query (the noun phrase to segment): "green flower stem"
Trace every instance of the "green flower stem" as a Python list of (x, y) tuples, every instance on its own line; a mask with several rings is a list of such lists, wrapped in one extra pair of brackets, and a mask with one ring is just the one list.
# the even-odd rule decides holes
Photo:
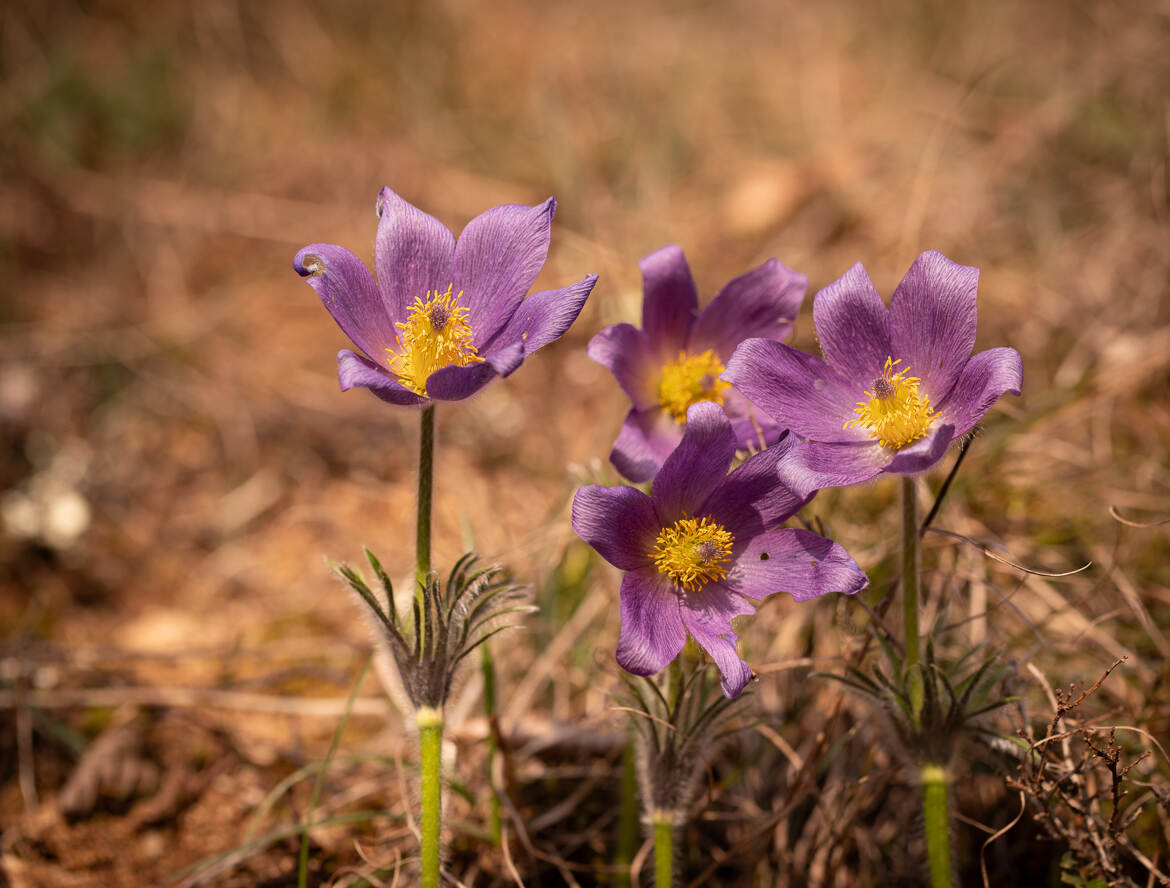
[(931, 888), (953, 888), (953, 871), (950, 838), (949, 778), (944, 766), (933, 763), (923, 764), (920, 772), (923, 786), (923, 806), (925, 831)]
[(919, 584), (919, 525), (915, 478), (911, 476), (902, 476), (902, 547), (903, 633), (905, 649), (904, 668), (908, 683), (912, 709), (916, 722), (921, 711), (923, 703), (923, 690), (922, 677), (918, 667), (920, 657), (919, 616), (918, 612)]
[(421, 596), (421, 589), (427, 582), (431, 568), (431, 525), (434, 439), (434, 417), (435, 407), (433, 403), (428, 403), (421, 411), (419, 459), (417, 524), (416, 594)]
[(623, 764), (618, 829), (617, 850), (615, 860), (617, 871), (615, 882), (616, 888), (629, 888), (631, 883), (629, 870), (638, 844), (638, 815), (636, 750), (632, 727), (627, 726), (627, 740), (623, 756)]
[(490, 796), (489, 801), (489, 829), (493, 845), (500, 846), (502, 838), (502, 827), (500, 801), (494, 781), (494, 764), (498, 749), (497, 738), (496, 695), (496, 676), (493, 657), (490, 648), (490, 642), (486, 642), (481, 645), (481, 661), (484, 685), (483, 696), (485, 713), (488, 720), (488, 725), (486, 766)]
[(441, 779), (440, 775), (443, 716), (440, 710), (424, 706), (418, 709), (415, 717), (419, 735), (419, 751), (421, 820), (421, 837), (420, 846), (421, 866), (420, 885), (424, 888), (439, 888), (441, 817)]
[(655, 812), (651, 818), (653, 828), (655, 865), (655, 888), (673, 888), (673, 857), (674, 819), (669, 811)]

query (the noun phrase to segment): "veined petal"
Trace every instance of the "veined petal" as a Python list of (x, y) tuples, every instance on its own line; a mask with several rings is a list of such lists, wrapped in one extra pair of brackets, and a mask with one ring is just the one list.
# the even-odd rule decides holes
[(888, 311), (862, 265), (858, 262), (839, 279), (818, 292), (814, 301), (814, 321), (821, 347), (827, 360), (845, 380), (861, 393), (880, 375), (886, 358), (891, 356), (890, 324)]
[(620, 591), (621, 607), (621, 631), (616, 660), (622, 668), (633, 674), (647, 676), (659, 671), (676, 657), (685, 643), (686, 633), (680, 613), (679, 599), (668, 579), (654, 568), (650, 567), (627, 573), (622, 582)]
[(790, 429), (799, 435), (821, 441), (846, 442), (868, 440), (868, 434), (862, 429), (844, 427), (854, 417), (854, 406), (865, 393), (850, 387), (829, 363), (818, 357), (767, 339), (750, 339), (740, 344), (721, 377), (730, 382), (758, 409), (769, 416), (779, 425)]
[(685, 514), (693, 516), (723, 482), (734, 454), (735, 444), (729, 421), (720, 406), (709, 400), (691, 405), (687, 412), (687, 420), (681, 443), (667, 458), (653, 481), (652, 493), (655, 509), (662, 526), (669, 526)]
[(955, 383), (975, 344), (977, 321), (976, 297), (979, 269), (954, 263), (937, 251), (927, 251), (917, 258), (893, 294), (890, 305), (891, 356), (902, 360), (902, 366), (922, 380), (921, 389), (936, 406), (946, 397)]
[(778, 341), (787, 337), (797, 316), (808, 285), (808, 278), (791, 270), (776, 259), (770, 259), (762, 265), (730, 281), (699, 314), (691, 334), (689, 348), (697, 353), (711, 347), (726, 362), (739, 343), (747, 338), (758, 337)]
[(799, 602), (830, 592), (853, 594), (865, 587), (868, 581), (851, 556), (837, 543), (806, 530), (787, 528), (778, 528), (753, 537), (739, 553), (723, 583), (731, 589), (756, 600), (780, 592), (786, 592)]
[(610, 455), (610, 461), (624, 477), (633, 482), (639, 483), (651, 480), (657, 473), (668, 456), (672, 453), (682, 440), (683, 428), (661, 409), (642, 411), (633, 408), (627, 415)]
[(1002, 394), (1009, 393), (1017, 396), (1021, 393), (1022, 381), (1022, 361), (1018, 351), (1008, 347), (999, 347), (977, 353), (967, 362), (946, 400), (941, 405), (940, 416), (943, 421), (955, 425), (955, 437), (963, 435), (979, 421)]
[(435, 371), (426, 379), (426, 390), (429, 397), (434, 400), (461, 400), (471, 396), (488, 384), (497, 374), (495, 367), (489, 361), (462, 366), (452, 364)]
[(820, 489), (845, 486), (870, 480), (880, 474), (890, 462), (890, 452), (875, 441), (852, 443), (825, 443), (813, 441), (797, 441), (780, 468), (781, 478), (798, 495), (809, 495)]
[(643, 278), (643, 313), (642, 326), (657, 361), (673, 360), (686, 345), (696, 316), (698, 299), (696, 287), (682, 249), (676, 245), (667, 245), (645, 256), (639, 263)]
[[(451, 263), (456, 241), (449, 229), (438, 220), (413, 206), (387, 187), (383, 187), (378, 196), (377, 207), (379, 218), (375, 248), (375, 266), (380, 290), (390, 319), (394, 322), (404, 321), (409, 307), (417, 298), (425, 302), (427, 291), (442, 293), (451, 282)], [(392, 335), (387, 345), (393, 345), (396, 340)]]
[(294, 258), (293, 265), (298, 274), (306, 278), (336, 322), (353, 343), (375, 362), (385, 356), (385, 348), (396, 343), (396, 333), (373, 278), (363, 262), (346, 248), (329, 244), (312, 244), (301, 249)]
[(940, 460), (955, 437), (955, 427), (950, 424), (938, 424), (926, 437), (896, 452), (884, 470), (891, 473), (906, 474), (915, 474), (926, 470)]
[(786, 483), (781, 468), (796, 442), (792, 436), (788, 436), (765, 450), (750, 457), (730, 472), (701, 508), (701, 512), (726, 529), (739, 541), (776, 526), (794, 514), (808, 502), (810, 495), (801, 495)]
[(509, 322), (521, 301), (532, 285), (546, 260), (550, 241), (550, 229), (557, 202), (552, 197), (536, 206), (504, 205), (495, 207), (471, 220), (460, 235), (454, 251), (453, 273), (454, 289), (465, 293), (461, 303), (469, 307), (469, 319), (475, 334), (475, 344), (478, 349), (491, 342), (500, 329)]
[(627, 322), (607, 327), (593, 336), (587, 347), (587, 353), (590, 358), (610, 370), (637, 410), (646, 411), (658, 406), (658, 386), (661, 367), (652, 352), (646, 334)]
[[(597, 275), (589, 275), (585, 279), (561, 289), (538, 292), (522, 300), (509, 322), (482, 352), (485, 358), (495, 364), (492, 356), (496, 351), (520, 345), (522, 357), (526, 357), (545, 345), (561, 337), (578, 317), (588, 296), (597, 280)], [(506, 377), (515, 367), (500, 373)]]
[(348, 350), (341, 350), (338, 355), (338, 371), (340, 387), (343, 392), (356, 387), (368, 388), (375, 396), (389, 403), (401, 405), (412, 405), (425, 403), (426, 399), (404, 388), (395, 377), (364, 357)]
[(719, 583), (709, 583), (701, 589), (683, 594), (681, 607), (682, 623), (703, 649), (713, 658), (722, 675), (721, 688), (726, 697), (733, 698), (739, 695), (752, 677), (751, 668), (739, 657), (736, 646), (737, 637), (730, 624), (733, 617), (755, 613), (754, 606), (745, 598)]
[(650, 498), (639, 490), (628, 486), (608, 487), (591, 485), (579, 488), (574, 497), (572, 508), (572, 525), (575, 532), (610, 563), (623, 570), (634, 570), (651, 564), (651, 553), (660, 528)]

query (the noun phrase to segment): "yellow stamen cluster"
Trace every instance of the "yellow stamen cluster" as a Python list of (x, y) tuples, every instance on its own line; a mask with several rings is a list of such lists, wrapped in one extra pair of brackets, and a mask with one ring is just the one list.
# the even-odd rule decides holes
[(727, 576), (734, 537), (725, 529), (705, 516), (699, 520), (684, 517), (658, 534), (651, 556), (658, 571), (666, 575), (676, 584), (689, 591), (696, 591), (709, 582), (721, 580)]
[(932, 410), (928, 397), (919, 391), (920, 378), (907, 376), (908, 368), (895, 371), (894, 367), (902, 361), (887, 357), (881, 376), (873, 381), (873, 390), (864, 392), (868, 400), (858, 402), (855, 411), (858, 418), (845, 423), (844, 428), (861, 427), (868, 430), (871, 438), (876, 438), (884, 446), (893, 450), (898, 450), (927, 435), (937, 412)]
[(419, 395), (426, 396), (426, 380), (434, 372), (449, 365), (464, 366), (483, 361), (473, 344), (473, 333), (468, 317), (468, 308), (457, 304), (463, 293), (452, 295), (453, 286), (449, 285), (445, 293), (427, 291), (425, 301), (417, 297), (410, 308), (405, 322), (395, 323), (398, 330), (397, 348), (387, 348), (389, 366), (403, 386)]
[(710, 400), (722, 405), (724, 393), (731, 385), (718, 377), (726, 368), (713, 350), (709, 349), (699, 354), (692, 354), (681, 350), (677, 360), (663, 366), (658, 391), (659, 403), (680, 424), (685, 423), (687, 408), (697, 402)]

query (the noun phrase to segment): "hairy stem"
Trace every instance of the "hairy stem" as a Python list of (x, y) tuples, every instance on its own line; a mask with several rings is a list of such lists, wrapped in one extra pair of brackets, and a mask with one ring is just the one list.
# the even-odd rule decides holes
[(923, 806), (925, 833), (931, 888), (953, 888), (953, 871), (950, 838), (950, 823), (948, 774), (941, 764), (928, 763), (923, 765), (920, 772), (923, 786)]
[(416, 719), (419, 735), (420, 798), (421, 813), (420, 818), (421, 837), (420, 844), (421, 869), (420, 884), (423, 888), (438, 888), (439, 884), (441, 820), (441, 778), (440, 774), (443, 716), (440, 711), (426, 706), (418, 708)]
[(421, 590), (427, 582), (431, 568), (431, 525), (434, 439), (434, 420), (435, 404), (429, 403), (421, 411), (419, 458), (417, 518), (416, 594), (421, 595)]
[(919, 531), (916, 480), (913, 476), (902, 476), (902, 547), (903, 631), (905, 650), (904, 663), (914, 716), (916, 720), (921, 712), (923, 701), (922, 675), (919, 670), (920, 650), (918, 603), (919, 593)]
[(673, 888), (673, 853), (674, 825), (673, 818), (669, 812), (660, 812), (652, 817), (654, 844), (655, 866), (655, 888)]
[(494, 773), (495, 759), (498, 751), (495, 684), (496, 676), (493, 657), (490, 648), (490, 642), (485, 642), (481, 647), (481, 658), (484, 686), (483, 694), (485, 714), (488, 720), (489, 729), (487, 739), (487, 755), (486, 766), (490, 793), (489, 804), (489, 829), (493, 845), (500, 846), (502, 833), (500, 801), (496, 788)]
[(638, 790), (635, 741), (632, 728), (627, 725), (627, 740), (623, 756), (623, 764), (618, 829), (617, 849), (615, 860), (617, 871), (615, 882), (617, 888), (629, 888), (631, 883), (629, 869), (634, 857), (638, 843), (638, 819), (639, 809), (637, 795)]

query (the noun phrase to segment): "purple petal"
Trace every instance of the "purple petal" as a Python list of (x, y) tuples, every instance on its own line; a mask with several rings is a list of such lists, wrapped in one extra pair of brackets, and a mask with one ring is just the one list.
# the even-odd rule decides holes
[(738, 540), (774, 527), (794, 514), (807, 503), (809, 496), (800, 494), (785, 483), (781, 468), (796, 440), (789, 436), (767, 449), (749, 458), (731, 472), (703, 506), (702, 512), (727, 530)]
[(331, 315), (351, 341), (375, 362), (385, 357), (385, 349), (396, 344), (396, 332), (373, 278), (364, 264), (349, 249), (329, 244), (312, 244), (301, 249), (294, 258), (293, 267), (312, 286)]
[(445, 225), (404, 200), (387, 186), (378, 194), (377, 207), (379, 218), (375, 249), (375, 266), (379, 285), (389, 318), (394, 321), (402, 321), (416, 298), (426, 301), (427, 291), (444, 292), (451, 281), (451, 265), (455, 244), (454, 236)]
[(1000, 347), (979, 352), (970, 358), (947, 398), (940, 407), (940, 417), (943, 421), (955, 425), (955, 437), (965, 434), (982, 418), (999, 396), (1005, 393), (1020, 395), (1022, 384), (1022, 362), (1019, 353), (1012, 348)]
[(955, 427), (949, 423), (935, 426), (928, 436), (896, 452), (884, 470), (889, 473), (914, 474), (924, 471), (940, 460), (955, 437)]
[(871, 386), (873, 380), (880, 375), (886, 358), (891, 356), (889, 313), (861, 264), (857, 263), (838, 280), (820, 291), (814, 299), (814, 322), (823, 352), (828, 362), (855, 388), (863, 391)]
[(552, 197), (536, 206), (504, 205), (490, 209), (470, 221), (461, 234), (455, 247), (453, 273), (455, 290), (465, 294), (461, 304), (469, 306), (469, 320), (474, 332), (477, 348), (489, 343), (510, 319), (542, 268), (548, 253), (551, 223), (556, 209), (556, 202)]
[(752, 538), (740, 552), (723, 582), (729, 588), (753, 599), (760, 599), (778, 592), (786, 592), (799, 602), (830, 592), (852, 594), (865, 587), (868, 581), (851, 556), (837, 543), (806, 530), (786, 528), (779, 528)]
[(734, 454), (735, 444), (729, 421), (720, 406), (709, 400), (691, 405), (688, 409), (685, 429), (679, 446), (667, 457), (653, 482), (652, 495), (656, 512), (663, 526), (669, 526), (685, 514), (694, 516), (724, 480)]
[(656, 475), (668, 456), (672, 453), (682, 440), (684, 428), (660, 408), (643, 412), (633, 408), (628, 414), (610, 454), (610, 461), (625, 478), (636, 483), (648, 481)]
[(860, 443), (824, 443), (812, 441), (800, 441), (794, 445), (788, 457), (781, 465), (780, 472), (784, 481), (798, 496), (807, 495), (824, 488), (845, 486), (870, 480), (880, 474), (890, 462), (890, 452), (875, 441)]
[(482, 355), (500, 376), (508, 376), (518, 368), (525, 358), (524, 343), (518, 338), (504, 344), (498, 336), (495, 344), (492, 348)]
[(401, 405), (412, 405), (424, 403), (426, 399), (403, 387), (393, 375), (382, 369), (368, 359), (349, 350), (341, 350), (338, 355), (338, 372), (341, 391), (357, 387), (367, 388), (379, 398), (389, 403)]
[(627, 322), (604, 328), (593, 337), (586, 348), (588, 356), (611, 371), (637, 410), (649, 410), (658, 406), (658, 388), (661, 365), (652, 353), (646, 334)]
[(608, 487), (592, 485), (579, 488), (574, 497), (572, 508), (572, 525), (575, 532), (610, 563), (623, 570), (634, 570), (651, 564), (650, 554), (661, 527), (656, 518), (650, 498), (640, 491), (628, 486)]
[(893, 294), (890, 305), (891, 355), (902, 360), (901, 368), (922, 379), (922, 389), (935, 405), (945, 398), (955, 383), (975, 343), (977, 322), (976, 295), (979, 272), (977, 268), (956, 264), (937, 251), (927, 251), (917, 258)]
[(432, 373), (427, 379), (425, 387), (429, 398), (435, 400), (462, 400), (474, 394), (490, 382), (498, 374), (495, 368), (489, 361), (465, 366), (448, 365)]
[(667, 359), (673, 360), (679, 351), (685, 348), (694, 322), (698, 303), (697, 290), (682, 249), (674, 244), (660, 248), (644, 257), (639, 263), (643, 278), (643, 313), (642, 328), (659, 363)]
[(797, 316), (808, 285), (807, 277), (793, 271), (775, 259), (770, 259), (762, 265), (730, 281), (700, 313), (691, 334), (689, 348), (696, 353), (711, 347), (725, 362), (744, 338), (757, 337), (778, 341), (787, 337)]
[(684, 593), (682, 600), (682, 623), (701, 647), (712, 657), (722, 674), (721, 687), (726, 697), (733, 698), (739, 695), (752, 677), (751, 670), (739, 656), (736, 647), (737, 637), (730, 622), (733, 617), (754, 613), (754, 606), (743, 597), (718, 583), (710, 583), (697, 591)]
[(789, 428), (801, 436), (823, 441), (863, 441), (869, 437), (863, 429), (843, 427), (855, 417), (853, 408), (864, 396), (864, 391), (851, 388), (823, 359), (770, 340), (750, 338), (739, 346), (721, 377), (730, 382), (758, 409), (769, 416), (780, 426)]
[(660, 670), (677, 656), (685, 643), (686, 635), (680, 613), (679, 599), (672, 585), (667, 578), (652, 567), (626, 573), (620, 588), (621, 610), (621, 633), (617, 653), (617, 661), (623, 669), (637, 675), (652, 675)]
[(519, 344), (522, 359), (562, 336), (577, 318), (597, 279), (597, 275), (589, 275), (583, 280), (564, 288), (536, 293), (523, 300), (510, 320), (483, 352), (484, 357), (493, 363), (502, 376), (507, 376), (515, 367), (505, 370), (492, 357), (499, 350), (509, 350)]

